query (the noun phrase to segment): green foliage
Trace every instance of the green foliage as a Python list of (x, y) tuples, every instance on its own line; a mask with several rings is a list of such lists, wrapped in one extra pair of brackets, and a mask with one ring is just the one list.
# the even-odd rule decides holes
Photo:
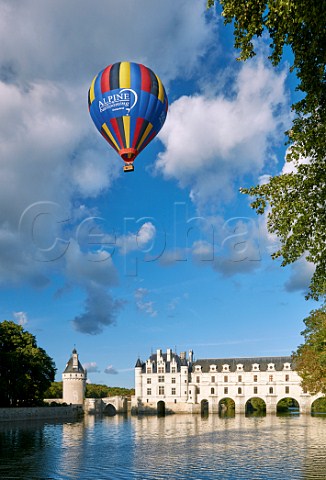
[[(264, 400), (258, 397), (254, 397), (250, 399), (250, 403), (252, 410), (260, 412), (262, 412), (266, 411), (266, 404)], [(250, 408), (249, 409), (250, 411)]]
[(111, 396), (127, 396), (129, 397), (135, 393), (134, 389), (130, 389), (119, 387), (109, 387), (105, 385), (95, 384), (86, 384), (86, 398), (103, 398)]
[(44, 398), (51, 399), (62, 399), (63, 393), (63, 385), (62, 381), (60, 382), (52, 382), (49, 388), (45, 391), (44, 396)]
[(223, 398), (219, 403), (220, 407), (224, 410), (227, 411), (231, 411), (235, 409), (235, 402), (230, 398)]
[(315, 394), (319, 392), (326, 394), (326, 307), (324, 306), (319, 309), (312, 311), (308, 317), (304, 321), (306, 328), (302, 333), (306, 342), (299, 346), (297, 350), (293, 355), (293, 360), (295, 363), (296, 369), (302, 378), (302, 387), (308, 390), (311, 394)]
[(207, 4), (210, 8), (216, 3), (221, 3), (225, 24), (233, 23), (234, 27), (235, 47), (240, 50), (239, 60), (246, 60), (255, 55), (253, 40), (267, 31), (271, 40), (270, 46), (271, 50), (270, 59), (275, 66), (280, 62), (285, 46), (289, 46), (293, 53), (293, 63), (290, 70), (295, 72), (299, 81), (297, 89), (302, 93), (302, 98), (292, 106), (295, 115), (291, 129), (287, 133), (291, 146), (286, 160), (293, 163), (294, 169), (293, 173), (280, 175), (273, 178), (266, 184), (247, 189), (243, 188), (241, 192), (257, 198), (251, 205), (261, 215), (269, 205), (268, 230), (278, 235), (282, 246), (274, 253), (273, 258), (283, 257), (282, 266), (292, 263), (303, 255), (317, 267), (312, 278), (308, 297), (317, 299), (324, 296), (326, 292), (326, 213), (326, 177), (325, 173), (326, 161), (326, 90), (325, 86), (326, 40), (326, 2), (317, 0), (208, 0)]
[(298, 403), (295, 399), (291, 398), (285, 398), (281, 400), (280, 400), (277, 405), (277, 412), (286, 412), (291, 408), (299, 409), (299, 405)]
[(312, 405), (312, 412), (315, 413), (326, 413), (326, 397), (324, 397), (317, 399)]
[(54, 379), (56, 369), (53, 361), (42, 348), (38, 347), (34, 336), (12, 321), (4, 321), (0, 323), (0, 407), (31, 406), (41, 404), (44, 397), (44, 393)]

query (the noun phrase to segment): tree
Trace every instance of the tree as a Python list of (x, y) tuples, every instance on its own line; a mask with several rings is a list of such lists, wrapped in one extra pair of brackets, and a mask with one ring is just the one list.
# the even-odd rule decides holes
[(0, 323), (0, 407), (5, 407), (28, 406), (40, 404), (44, 397), (44, 393), (54, 379), (56, 369), (53, 361), (42, 348), (38, 347), (34, 336), (30, 333), (24, 330), (22, 326), (18, 325), (11, 321), (4, 321)]
[(62, 381), (60, 382), (52, 382), (48, 389), (44, 392), (44, 398), (51, 399), (62, 399), (63, 395), (63, 383)]
[(311, 312), (309, 316), (304, 321), (306, 328), (302, 333), (306, 342), (299, 346), (297, 350), (293, 354), (293, 359), (295, 367), (302, 379), (302, 387), (308, 390), (312, 395), (321, 392), (326, 394), (326, 305)]
[(289, 46), (293, 54), (293, 63), (290, 70), (295, 72), (298, 79), (297, 90), (301, 92), (302, 98), (292, 106), (295, 115), (291, 129), (287, 132), (289, 147), (286, 160), (292, 164), (292, 172), (271, 177), (268, 183), (250, 188), (242, 188), (241, 192), (256, 198), (251, 205), (261, 215), (269, 208), (267, 224), (269, 232), (277, 234), (281, 243), (280, 248), (273, 254), (273, 258), (282, 257), (282, 266), (292, 263), (303, 255), (316, 266), (311, 282), (308, 297), (318, 300), (326, 294), (326, 141), (326, 90), (325, 86), (326, 40), (326, 2), (318, 0), (218, 0), (208, 0), (207, 4), (210, 8), (216, 3), (221, 3), (225, 24), (234, 22), (235, 47), (240, 50), (239, 60), (246, 60), (255, 55), (253, 39), (260, 36), (267, 31), (271, 40), (271, 53), (269, 58), (275, 67), (282, 58), (284, 47)]

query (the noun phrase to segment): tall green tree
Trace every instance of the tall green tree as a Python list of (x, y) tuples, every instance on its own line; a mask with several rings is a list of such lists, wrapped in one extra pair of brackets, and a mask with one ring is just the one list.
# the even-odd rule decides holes
[(282, 58), (284, 47), (290, 47), (293, 54), (293, 63), (290, 68), (298, 78), (297, 90), (301, 92), (302, 98), (291, 106), (295, 114), (291, 130), (286, 132), (290, 146), (287, 156), (287, 161), (292, 163), (292, 171), (270, 178), (268, 183), (240, 191), (256, 198), (251, 205), (261, 215), (270, 207), (268, 215), (268, 231), (279, 236), (281, 247), (273, 254), (273, 258), (282, 257), (282, 266), (288, 265), (304, 255), (316, 268), (311, 282), (308, 296), (317, 300), (325, 296), (326, 290), (326, 177), (325, 173), (326, 161), (326, 90), (325, 86), (326, 74), (325, 70), (326, 56), (326, 2), (319, 0), (208, 0), (207, 5), (211, 8), (215, 3), (221, 5), (225, 24), (233, 23), (234, 29), (235, 46), (239, 51), (239, 60), (246, 60), (255, 55), (253, 40), (265, 34), (269, 35), (271, 41), (269, 58), (275, 67)]
[(44, 393), (51, 384), (54, 379), (56, 369), (53, 361), (42, 348), (38, 347), (35, 337), (21, 326), (11, 321), (4, 321), (0, 323), (0, 407), (30, 406), (40, 404), (44, 397)]
[(312, 311), (308, 317), (304, 321), (306, 327), (302, 334), (306, 342), (299, 346), (297, 350), (293, 355), (293, 359), (295, 363), (295, 367), (302, 379), (302, 386), (313, 395), (319, 392), (326, 394), (326, 307), (324, 306), (319, 309)]

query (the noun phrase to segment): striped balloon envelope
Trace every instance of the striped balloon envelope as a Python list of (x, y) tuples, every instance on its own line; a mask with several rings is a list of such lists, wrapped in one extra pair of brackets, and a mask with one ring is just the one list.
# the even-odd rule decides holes
[(151, 142), (161, 129), (165, 121), (168, 108), (168, 101), (164, 87), (160, 79), (152, 70), (141, 64), (130, 62), (119, 62), (106, 67), (93, 78), (88, 94), (89, 112), (96, 127), (105, 139), (118, 153), (125, 162), (124, 171), (133, 171), (133, 162), (138, 154)]

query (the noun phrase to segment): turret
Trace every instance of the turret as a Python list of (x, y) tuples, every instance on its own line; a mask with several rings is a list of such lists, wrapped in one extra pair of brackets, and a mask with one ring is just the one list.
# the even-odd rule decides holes
[(135, 366), (135, 397), (137, 401), (138, 397), (140, 400), (142, 397), (142, 363), (140, 359), (138, 357), (138, 359)]
[(68, 404), (83, 405), (84, 401), (86, 386), (87, 373), (84, 369), (79, 361), (78, 356), (77, 350), (74, 348), (72, 352), (72, 355), (68, 362), (67, 361), (66, 367), (62, 375), (63, 385), (63, 401)]

